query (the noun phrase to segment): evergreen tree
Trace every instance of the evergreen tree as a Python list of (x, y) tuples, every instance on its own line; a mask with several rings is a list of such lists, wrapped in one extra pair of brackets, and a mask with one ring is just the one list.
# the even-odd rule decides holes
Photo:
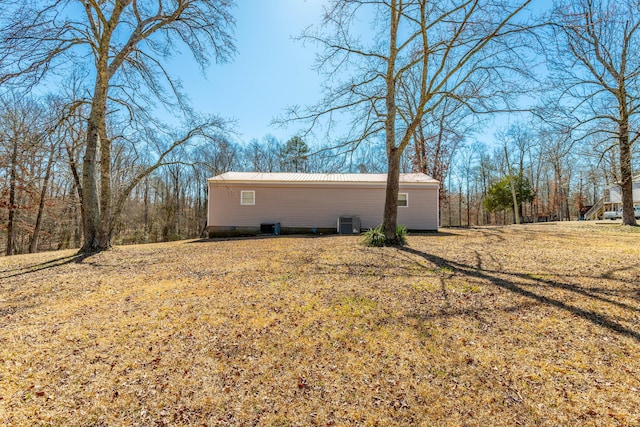
[[(510, 208), (513, 209), (513, 200), (512, 196), (509, 176), (506, 176), (490, 186), (487, 192), (487, 196), (483, 203), (486, 209), (491, 212), (498, 210), (502, 210)], [(523, 203), (528, 203), (533, 201), (535, 197), (532, 187), (528, 179), (522, 175), (514, 175), (512, 178), (515, 188), (516, 198), (518, 205), (520, 217), (522, 217), (522, 209)]]
[(307, 165), (309, 149), (308, 145), (298, 136), (295, 136), (288, 140), (282, 150), (282, 172), (307, 172)]

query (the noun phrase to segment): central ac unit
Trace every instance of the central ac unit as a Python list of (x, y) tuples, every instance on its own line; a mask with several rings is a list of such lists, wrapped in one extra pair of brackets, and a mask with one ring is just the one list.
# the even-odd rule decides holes
[(342, 216), (338, 218), (337, 230), (339, 234), (359, 234), (361, 226), (360, 218), (357, 216)]

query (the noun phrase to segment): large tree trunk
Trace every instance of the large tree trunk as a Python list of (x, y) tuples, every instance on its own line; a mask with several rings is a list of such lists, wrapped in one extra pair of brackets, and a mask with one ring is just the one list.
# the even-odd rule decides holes
[(635, 226), (637, 223), (634, 216), (633, 193), (632, 168), (631, 159), (631, 147), (629, 139), (628, 121), (628, 117), (623, 117), (619, 126), (619, 141), (620, 163), (621, 184), (622, 202), (622, 224)]
[[(87, 126), (87, 136), (82, 171), (82, 199), (84, 206), (84, 216), (83, 220), (84, 240), (81, 252), (86, 253), (98, 252), (110, 248), (110, 243), (107, 233), (100, 229), (104, 222), (102, 218), (104, 214), (100, 209), (105, 202), (100, 200), (98, 190), (98, 148), (104, 154), (103, 144), (107, 144), (107, 140), (102, 142), (101, 137), (106, 134), (106, 124), (105, 120), (107, 95), (106, 72), (102, 76), (98, 75), (96, 82), (91, 110)], [(104, 185), (104, 168), (102, 168), (102, 180), (101, 185)], [(102, 193), (106, 192), (103, 188)]]
[(111, 142), (106, 133), (106, 126), (102, 126), (100, 138), (100, 220), (97, 235), (97, 239), (99, 246), (99, 250), (109, 249), (113, 235), (111, 189)]
[(398, 148), (394, 147), (388, 152), (388, 168), (386, 190), (383, 223), (383, 227), (387, 241), (391, 243), (397, 240), (396, 230), (397, 226), (397, 218), (399, 183), (400, 159), (400, 153)]
[(395, 123), (397, 111), (396, 104), (396, 96), (395, 65), (398, 52), (397, 43), (398, 24), (400, 16), (396, 0), (391, 0), (390, 8), (391, 16), (389, 32), (390, 37), (389, 44), (389, 55), (385, 79), (386, 91), (385, 102), (386, 106), (385, 129), (385, 143), (388, 162), (387, 181), (383, 221), (383, 227), (387, 242), (392, 243), (397, 240), (396, 230), (397, 224), (397, 200), (399, 188), (400, 158), (402, 152), (396, 145)]

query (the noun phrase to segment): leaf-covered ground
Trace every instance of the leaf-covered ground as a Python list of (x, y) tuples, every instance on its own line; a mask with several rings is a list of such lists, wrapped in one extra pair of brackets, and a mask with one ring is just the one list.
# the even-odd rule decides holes
[(122, 247), (87, 258), (77, 258), (72, 251), (0, 258), (0, 425), (103, 426), (136, 425), (395, 426), (640, 425), (640, 233), (617, 225), (557, 225), (443, 230), (436, 234), (410, 236), (408, 248), (367, 248), (359, 245), (360, 237), (287, 237), (194, 241)]

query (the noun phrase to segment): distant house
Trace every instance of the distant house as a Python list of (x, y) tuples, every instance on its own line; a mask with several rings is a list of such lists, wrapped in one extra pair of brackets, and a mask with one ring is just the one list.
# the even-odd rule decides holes
[[(351, 233), (378, 226), (382, 221), (385, 198), (386, 174), (332, 174), (228, 172), (208, 179), (208, 230), (210, 235), (255, 234), (259, 232), (292, 233), (304, 232), (323, 233)], [(398, 223), (413, 231), (434, 231), (438, 229), (439, 182), (424, 174), (401, 174), (399, 192)]]
[[(611, 183), (605, 187), (603, 197), (595, 203), (596, 204), (587, 211), (584, 216), (587, 220), (600, 218), (604, 217), (605, 212), (610, 211), (618, 211), (622, 209), (622, 190), (619, 183)], [(640, 206), (640, 174), (637, 174), (632, 177), (633, 183), (633, 200), (634, 206)]]
[[(607, 186), (605, 190), (605, 204), (607, 204), (607, 210), (615, 210), (622, 207), (622, 189), (618, 183), (614, 183)], [(640, 174), (636, 174), (633, 178), (633, 201), (635, 205), (640, 204)]]

